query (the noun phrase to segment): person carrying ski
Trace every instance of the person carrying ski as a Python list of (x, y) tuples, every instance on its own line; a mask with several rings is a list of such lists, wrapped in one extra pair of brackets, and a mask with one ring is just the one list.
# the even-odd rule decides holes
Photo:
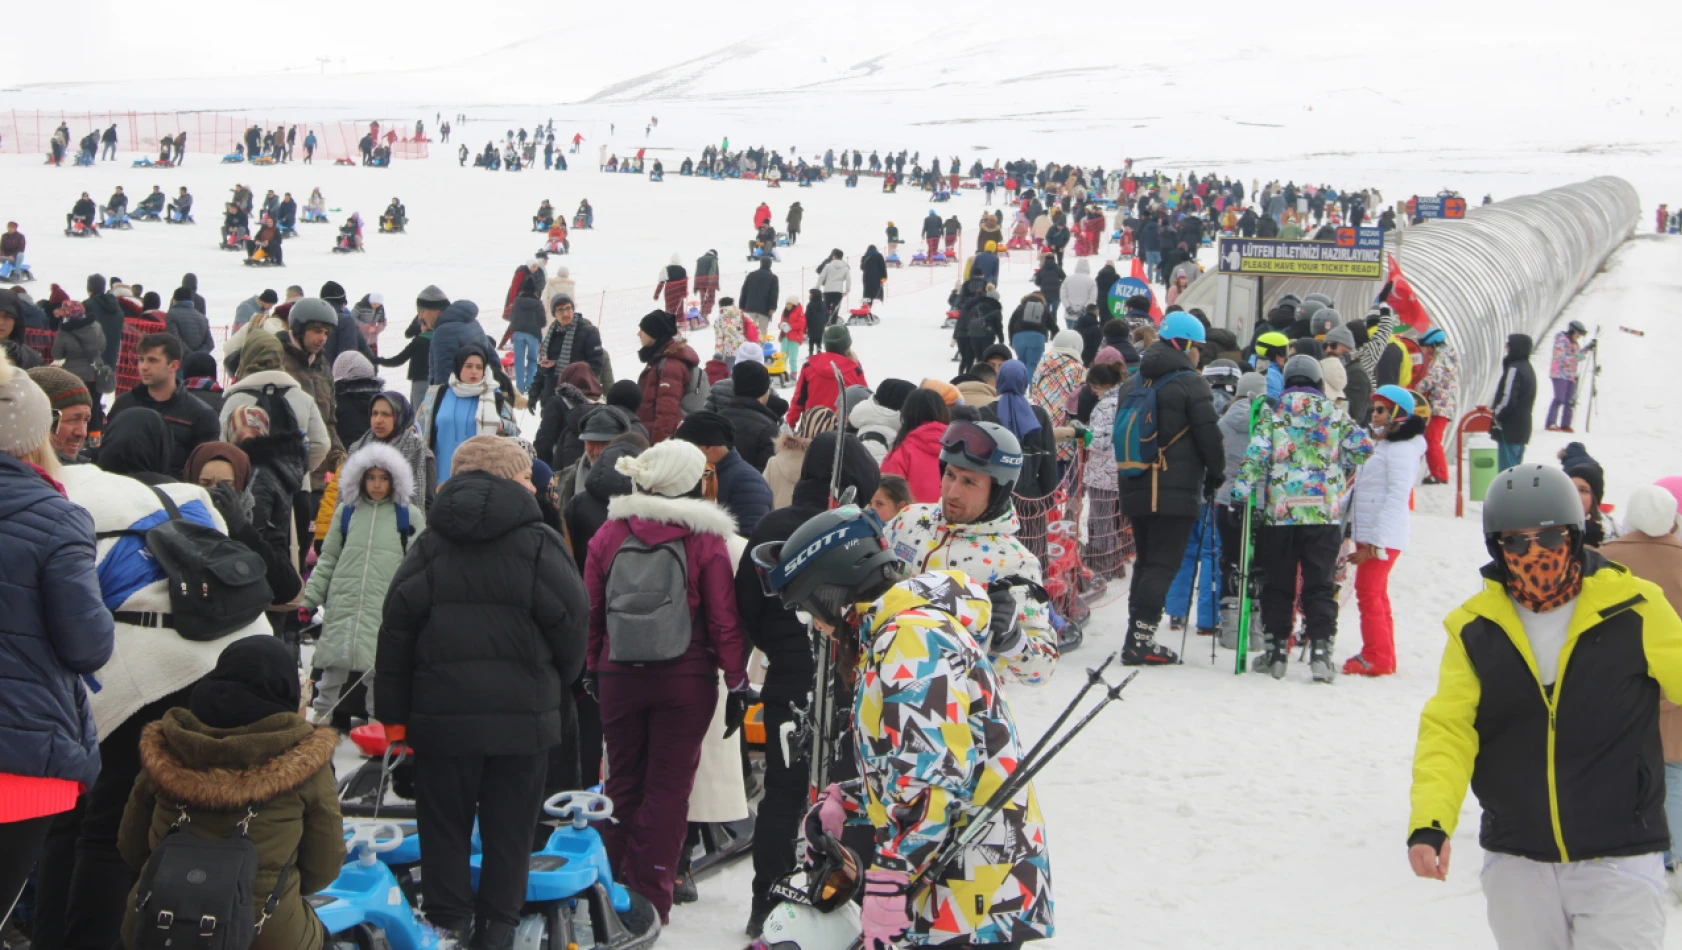
[[(1158, 459), (1141, 474), (1122, 468), (1121, 511), (1131, 524), (1137, 556), (1129, 591), (1129, 625), (1121, 661), (1128, 665), (1159, 665), (1179, 662), (1178, 653), (1155, 642), (1170, 585), (1179, 569), (1189, 541), (1208, 501), (1212, 500), (1225, 479), (1225, 454), (1210, 386), (1195, 370), (1207, 335), (1201, 321), (1182, 310), (1164, 317), (1160, 338), (1143, 353), (1136, 385), (1155, 392)], [(1130, 421), (1130, 397), (1125, 397), (1117, 413), (1118, 424)], [(1123, 461), (1124, 446), (1116, 445), (1115, 461)]]
[(859, 654), (852, 745), (861, 781), (823, 788), (804, 822), (807, 858), (837, 844), (847, 822), (874, 826), (875, 849), (868, 861), (856, 855), (863, 877), (862, 946), (867, 950), (915, 946), (1012, 946), (1053, 936), (1049, 854), (1044, 825), (1031, 784), (1018, 786), (982, 837), (943, 869), (934, 868), (934, 858), (951, 837), (979, 819), (989, 797), (1019, 766), (1023, 752), (998, 676), (978, 643), (1021, 636), (1008, 591), (994, 594), (960, 571), (931, 571), (911, 577), (885, 542), (879, 520), (869, 511), (849, 506), (814, 516), (783, 542), (763, 543), (750, 552), (768, 591), (780, 596), (785, 606), (809, 613), (817, 630), (840, 641), (844, 654)]
[(1253, 668), (1269, 671), (1276, 680), (1285, 676), (1301, 571), (1300, 602), (1310, 646), (1310, 666), (1315, 682), (1331, 683), (1335, 674), (1331, 654), (1338, 613), (1334, 578), (1342, 542), (1346, 487), (1355, 470), (1371, 456), (1374, 448), (1368, 434), (1323, 394), (1321, 364), (1310, 355), (1296, 355), (1287, 361), (1282, 373), (1285, 385), (1277, 412), (1263, 414), (1257, 423), (1231, 496), (1235, 507), (1253, 498), (1262, 527), (1254, 542), (1254, 559), (1267, 566), (1261, 600), (1266, 646)]
[(1556, 334), (1549, 369), (1553, 395), (1546, 417), (1546, 430), (1551, 431), (1574, 432), (1572, 425), (1578, 379), (1583, 359), (1597, 346), (1592, 340), (1586, 347), (1581, 344), (1582, 338), (1588, 334), (1587, 326), (1573, 319), (1565, 330)]
[(1464, 796), (1471, 784), (1485, 812), (1478, 840), (1484, 855), (1481, 879), (1495, 944), (1502, 949), (1602, 947), (1655, 950), (1664, 943), (1666, 908), (1663, 854), (1669, 845), (1659, 701), (1682, 699), (1682, 623), (1661, 589), (1584, 545), (1582, 503), (1569, 477), (1558, 468), (1530, 462), (1498, 474), (1483, 506), (1483, 532), (1492, 560), (1480, 570), (1484, 588), (1448, 615), (1438, 691), (1423, 709), (1414, 760), (1408, 859), (1415, 875), (1445, 881)]
[(913, 573), (959, 569), (985, 585), (1010, 577), (1010, 593), (1016, 604), (1015, 625), (981, 643), (999, 673), (1010, 681), (1041, 685), (1049, 680), (1059, 657), (1058, 640), (1047, 604), (1035, 596), (1035, 587), (1044, 582), (1040, 563), (1018, 537), (1020, 525), (1013, 503), (1013, 490), (1020, 474), (1023, 454), (1018, 439), (998, 423), (957, 421), (949, 425), (940, 440), (941, 496), (939, 503), (910, 505), (885, 527), (884, 534), (891, 550)]

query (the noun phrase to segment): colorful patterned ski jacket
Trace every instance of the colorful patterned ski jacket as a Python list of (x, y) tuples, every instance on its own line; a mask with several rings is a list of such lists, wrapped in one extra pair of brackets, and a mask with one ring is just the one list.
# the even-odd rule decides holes
[[(1019, 524), (1014, 509), (991, 521), (954, 525), (947, 523), (940, 503), (910, 505), (886, 525), (885, 535), (888, 545), (913, 574), (937, 570), (960, 570), (983, 586), (1003, 576), (1020, 575), (1036, 583), (1044, 583), (1039, 562), (1018, 539)], [(1027, 587), (1016, 587), (1012, 591), (1018, 605), (1018, 621), (1024, 634), (1020, 645), (1005, 653), (991, 651), (984, 626), (980, 637), (997, 672), (1008, 680), (1039, 686), (1049, 681), (1059, 657), (1057, 636), (1051, 625), (1047, 606), (1030, 597)]]
[[(964, 831), (1018, 765), (1024, 752), (998, 677), (975, 638), (987, 630), (991, 607), (985, 589), (959, 571), (934, 571), (901, 582), (864, 610), (860, 625), (860, 688), (855, 699), (855, 751), (862, 779), (849, 785), (849, 810), (875, 827), (875, 867), (916, 876), (930, 866), (943, 841)], [(1019, 789), (976, 844), (960, 853), (939, 880), (913, 898), (907, 945), (932, 946), (961, 940), (980, 944), (1049, 938), (1054, 932), (1048, 849), (1043, 819), (1030, 784)]]
[(1417, 388), (1417, 393), (1425, 398), (1433, 417), (1442, 417), (1452, 421), (1456, 414), (1459, 394), (1459, 360), (1457, 351), (1446, 343), (1438, 346), (1424, 378)]
[(1235, 505), (1254, 495), (1257, 508), (1263, 511), (1268, 525), (1322, 525), (1342, 522), (1348, 481), (1374, 450), (1367, 433), (1318, 390), (1294, 386), (1284, 391), (1277, 411), (1263, 414), (1258, 420), (1231, 496)]
[(1563, 331), (1556, 334), (1550, 362), (1549, 375), (1551, 379), (1577, 380), (1581, 357), (1581, 345), (1567, 332)]

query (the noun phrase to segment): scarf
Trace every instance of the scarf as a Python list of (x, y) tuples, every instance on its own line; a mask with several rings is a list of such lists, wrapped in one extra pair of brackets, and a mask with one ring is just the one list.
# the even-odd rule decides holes
[(489, 376), (474, 385), (461, 382), (458, 376), (452, 374), (448, 384), (449, 390), (460, 399), (476, 401), (476, 408), (474, 419), (476, 426), (476, 434), (497, 435), (501, 428), (502, 421), (497, 411), (494, 395), (498, 389)]
[(573, 347), (578, 335), (574, 330), (578, 324), (576, 316), (573, 323), (564, 327), (556, 322), (556, 332), (561, 336), (561, 348), (555, 363), (562, 367), (566, 367), (573, 362), (572, 357)]
[(1569, 546), (1558, 551), (1548, 551), (1533, 542), (1525, 555), (1517, 557), (1502, 551), (1506, 569), (1505, 590), (1514, 602), (1534, 612), (1540, 613), (1556, 609), (1578, 596), (1582, 586), (1582, 562)]
[(1004, 361), (997, 374), (998, 412), (999, 422), (1012, 432), (1019, 440), (1024, 439), (1041, 428), (1031, 405), (1024, 395), (1027, 391), (1029, 376), (1025, 364), (1015, 359)]

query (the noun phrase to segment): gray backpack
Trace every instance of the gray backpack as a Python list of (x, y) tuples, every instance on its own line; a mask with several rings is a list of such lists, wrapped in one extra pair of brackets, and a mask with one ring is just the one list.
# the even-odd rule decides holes
[(1022, 312), (1021, 325), (1023, 329), (1042, 331), (1046, 328), (1046, 304), (1036, 300), (1025, 300), (1022, 305)]
[(691, 645), (693, 620), (688, 605), (687, 563), (683, 539), (650, 546), (632, 532), (621, 545), (609, 565), (605, 591), (609, 660), (615, 663), (638, 664), (667, 662), (683, 657)]

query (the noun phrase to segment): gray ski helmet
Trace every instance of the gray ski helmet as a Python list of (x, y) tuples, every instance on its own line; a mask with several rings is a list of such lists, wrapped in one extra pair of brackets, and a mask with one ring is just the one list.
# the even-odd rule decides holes
[[(997, 484), (1008, 488), (1014, 486), (1020, 475), (1023, 459), (1020, 442), (1010, 430), (999, 424), (990, 422), (953, 422), (942, 435), (940, 459), (941, 466), (950, 465), (986, 474)], [(979, 430), (983, 438), (975, 439), (969, 429)]]
[(1326, 305), (1318, 300), (1310, 298), (1304, 301), (1298, 311), (1298, 316), (1307, 317), (1312, 321), (1315, 314), (1324, 309)]
[(1587, 335), (1588, 331), (1587, 327), (1581, 322), (1577, 320), (1573, 320), (1568, 323), (1566, 331), (1568, 334), (1571, 333)]
[(779, 596), (787, 607), (812, 613), (831, 625), (840, 626), (846, 618), (834, 616), (822, 599), (811, 596), (821, 586), (832, 586), (848, 592), (860, 591), (875, 581), (896, 579), (902, 571), (902, 562), (888, 549), (881, 523), (873, 511), (850, 505), (820, 513), (796, 528), (786, 541), (762, 543), (750, 552), (767, 595)]
[(1487, 491), (1483, 509), (1483, 533), (1490, 539), (1502, 532), (1564, 525), (1575, 528), (1580, 539), (1585, 518), (1579, 492), (1569, 476), (1561, 468), (1537, 463), (1522, 463), (1497, 475)]
[(1243, 371), (1236, 362), (1229, 359), (1221, 358), (1210, 362), (1208, 366), (1204, 367), (1201, 374), (1209, 385), (1213, 388), (1220, 388), (1230, 392), (1234, 390)]
[(1316, 292), (1304, 295), (1304, 303), (1311, 301), (1318, 301), (1327, 308), (1331, 308), (1335, 306), (1334, 300), (1325, 294)]
[(1340, 314), (1336, 310), (1329, 307), (1323, 307), (1310, 315), (1310, 327), (1311, 335), (1317, 337), (1323, 337), (1333, 329), (1342, 325), (1344, 321)]
[(1284, 382), (1287, 386), (1291, 385), (1293, 379), (1307, 379), (1316, 386), (1323, 385), (1323, 374), (1320, 362), (1313, 357), (1305, 354), (1299, 354), (1289, 358), (1286, 362), (1282, 374)]
[(1247, 372), (1240, 377), (1235, 393), (1235, 398), (1265, 396), (1266, 390), (1266, 378), (1263, 374), (1256, 372)]

